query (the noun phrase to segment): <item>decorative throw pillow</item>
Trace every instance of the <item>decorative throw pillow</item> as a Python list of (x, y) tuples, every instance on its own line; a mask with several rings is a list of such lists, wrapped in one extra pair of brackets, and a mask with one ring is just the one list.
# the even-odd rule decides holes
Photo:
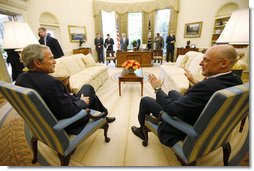
[(179, 55), (177, 58), (176, 63), (175, 61), (175, 66), (177, 66), (183, 68), (184, 68), (185, 63), (187, 59), (187, 56), (183, 55)]
[(90, 53), (88, 54), (83, 57), (82, 58), (86, 65), (86, 67), (90, 67), (95, 66), (95, 61), (92, 55)]
[(201, 66), (199, 65), (200, 63), (203, 59), (204, 54), (200, 53), (201, 54), (197, 54), (191, 61), (188, 67), (188, 70), (192, 73), (199, 73), (201, 69)]

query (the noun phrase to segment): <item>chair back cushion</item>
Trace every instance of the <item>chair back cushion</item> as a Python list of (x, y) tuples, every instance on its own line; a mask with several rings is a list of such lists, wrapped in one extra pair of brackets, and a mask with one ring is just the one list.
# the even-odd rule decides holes
[(48, 108), (43, 100), (40, 96), (35, 90), (27, 88), (20, 87), (12, 84), (0, 81), (0, 92), (19, 114), (24, 120), (28, 125), (34, 137), (41, 141), (62, 154), (64, 154), (65, 149), (69, 146), (69, 138), (65, 131), (60, 131), (56, 133), (53, 129), (54, 125), (58, 122), (54, 116)]
[(153, 50), (153, 56), (161, 56), (162, 58), (163, 54), (163, 51), (161, 50)]
[(233, 130), (236, 126), (244, 117), (248, 115), (249, 109), (249, 83), (244, 84), (232, 87), (217, 91), (210, 99), (194, 126), (194, 130), (199, 134), (197, 140), (187, 136), (183, 143), (183, 151), (189, 162), (191, 162), (204, 155), (220, 147), (227, 142)]

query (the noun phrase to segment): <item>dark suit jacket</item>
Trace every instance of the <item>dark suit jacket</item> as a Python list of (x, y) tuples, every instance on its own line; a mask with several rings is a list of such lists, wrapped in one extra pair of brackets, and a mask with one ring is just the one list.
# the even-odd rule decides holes
[(18, 53), (19, 52), (17, 52), (13, 49), (5, 49), (5, 52), (6, 50), (8, 56), (7, 59), (7, 63), (10, 63), (11, 64), (12, 72), (12, 81), (15, 81), (19, 74), (20, 75), (23, 71), (24, 66), (23, 63), (20, 62), (20, 57)]
[[(98, 38), (100, 39), (95, 38), (94, 43), (95, 46), (97, 51), (100, 50), (104, 49), (103, 48), (103, 38)], [(99, 48), (99, 46), (100, 46), (100, 47)]]
[(126, 51), (127, 51), (127, 48), (129, 44), (129, 39), (127, 38), (126, 37), (124, 42), (122, 37), (120, 40), (120, 44), (121, 50)]
[[(105, 44), (104, 44), (104, 47), (106, 48), (107, 51), (113, 51), (114, 40), (111, 38), (110, 39), (105, 39)], [(107, 48), (107, 46), (109, 47)], [(108, 45), (109, 45), (109, 46)]]
[(171, 43), (171, 41), (176, 41), (175, 38), (174, 34), (173, 36), (169, 35), (166, 40), (168, 50), (169, 49), (174, 49), (174, 43)]
[[(70, 95), (65, 87), (62, 83), (62, 82), (51, 76), (46, 73), (40, 72), (34, 72), (28, 71), (30, 72), (21, 73), (17, 79), (15, 84), (23, 87), (30, 88), (31, 88), (37, 91), (45, 102), (51, 111), (58, 120), (70, 117), (74, 115), (84, 108), (88, 108), (85, 102), (81, 100), (77, 97)], [(87, 118), (83, 118), (83, 120), (79, 120), (79, 121), (72, 124), (69, 128), (72, 128), (72, 131), (68, 128), (65, 130), (69, 133), (71, 133), (75, 134), (79, 132), (72, 132), (75, 129), (81, 129), (84, 127), (88, 120)]]
[[(64, 56), (64, 54), (60, 45), (57, 39), (56, 39), (52, 37), (48, 34), (46, 40), (46, 44), (50, 49), (53, 54), (55, 59), (60, 57)], [(40, 44), (44, 44), (45, 46), (44, 39), (45, 38), (40, 38), (39, 41)]]
[[(185, 95), (179, 97), (178, 100), (172, 101), (169, 96), (165, 94), (162, 90), (158, 91), (156, 95), (156, 100), (163, 108), (163, 110), (172, 116), (176, 116), (179, 118), (192, 125), (194, 125), (211, 96), (217, 91), (225, 88), (230, 87), (237, 85), (242, 84), (242, 80), (237, 76), (232, 73), (228, 73), (230, 74), (223, 75), (213, 78), (209, 78), (198, 83), (188, 90)], [(164, 123), (159, 126), (158, 133), (159, 138), (162, 143), (166, 145), (173, 145), (168, 140), (174, 136), (178, 137), (178, 132), (175, 132), (169, 124)], [(181, 140), (184, 138), (181, 134)]]

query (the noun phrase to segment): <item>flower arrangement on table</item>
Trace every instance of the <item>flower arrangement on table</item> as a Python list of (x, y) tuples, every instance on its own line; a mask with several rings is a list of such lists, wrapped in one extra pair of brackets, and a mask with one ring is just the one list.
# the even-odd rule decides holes
[(123, 67), (127, 70), (131, 70), (135, 71), (135, 70), (140, 68), (140, 66), (139, 62), (138, 62), (135, 60), (127, 60), (122, 64), (122, 68)]

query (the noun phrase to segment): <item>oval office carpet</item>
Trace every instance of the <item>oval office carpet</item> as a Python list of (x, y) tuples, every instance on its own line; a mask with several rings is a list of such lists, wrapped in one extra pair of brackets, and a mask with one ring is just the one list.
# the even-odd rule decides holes
[[(104, 143), (103, 130), (99, 130), (89, 137), (87, 140), (80, 144), (75, 152), (71, 157), (70, 166), (165, 166), (180, 166), (180, 164), (172, 151), (161, 144), (156, 136), (149, 132), (149, 141), (147, 147), (143, 147), (140, 140), (132, 133), (130, 128), (134, 125), (138, 126), (138, 122), (137, 117), (140, 99), (140, 83), (122, 83), (122, 96), (118, 96), (118, 82), (117, 77), (123, 69), (114, 67), (109, 65), (109, 79), (97, 90), (97, 94), (103, 103), (109, 111), (109, 115), (116, 117), (116, 121), (110, 125), (108, 135), (112, 140), (108, 143)], [(9, 166), (59, 166), (59, 160), (55, 151), (43, 144), (39, 142), (39, 154), (38, 161), (35, 165), (31, 164), (32, 156), (32, 152), (30, 146), (30, 133), (28, 128), (21, 118), (6, 101), (5, 103), (0, 105), (0, 165)], [(233, 147), (232, 153), (230, 157), (231, 165), (237, 165), (249, 149), (248, 132), (249, 124), (247, 120), (242, 133), (239, 133), (236, 128), (230, 141)], [(222, 150), (218, 149), (197, 161), (197, 165), (206, 166), (222, 166)], [(143, 68), (144, 76), (144, 96), (148, 96), (155, 97), (154, 92), (147, 80), (147, 74), (152, 73), (159, 76), (159, 64), (153, 67), (147, 68)]]

